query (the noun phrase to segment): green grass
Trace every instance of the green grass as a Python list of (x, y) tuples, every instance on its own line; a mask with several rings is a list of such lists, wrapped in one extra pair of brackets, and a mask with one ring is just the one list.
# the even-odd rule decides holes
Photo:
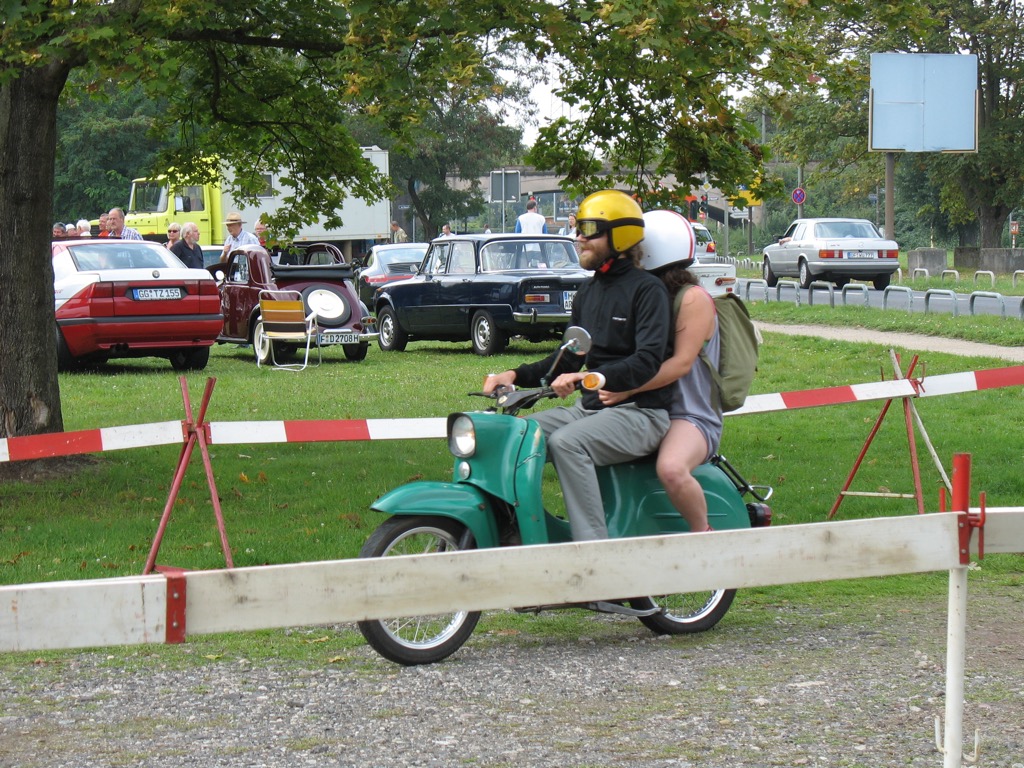
[[(381, 493), (416, 478), (450, 478), (451, 459), (442, 440), (211, 446), (212, 464), (237, 567), (353, 557), (382, 517), (368, 506)], [(295, 374), (256, 368), (247, 349), (215, 347), (208, 370), (187, 377), (195, 410), (208, 375), (217, 380), (207, 417), (209, 421), (437, 417), (483, 405), (466, 393), (479, 389), (484, 375), (545, 355), (554, 345), (517, 342), (504, 355), (487, 359), (472, 355), (467, 344), (415, 343), (404, 353), (383, 353), (373, 347), (364, 363), (348, 363), (339, 350), (326, 350), (324, 365)], [(33, 482), (0, 482), (0, 584), (134, 575), (141, 571), (168, 494), (179, 450), (178, 446), (101, 453), (72, 475)], [(773, 484), (775, 525), (823, 522), (883, 404), (877, 402), (728, 418), (721, 452), (752, 482)], [(948, 473), (953, 453), (973, 454), (973, 493), (986, 490), (988, 506), (1017, 505), (1024, 494), (1021, 390), (1010, 388), (920, 400), (916, 406)], [(178, 377), (163, 361), (139, 360), (60, 377), (65, 429), (74, 430), (182, 419), (183, 407)], [(754, 392), (763, 393), (872, 381), (891, 376), (887, 349), (882, 345), (845, 343), (767, 333)], [(755, 318), (773, 322), (826, 323), (942, 334), (1006, 344), (1024, 341), (1014, 323), (993, 318), (959, 319), (851, 309), (844, 310), (751, 302)], [(359, 638), (316, 642), (327, 630), (311, 629), (190, 639), (186, 656), (164, 649), (126, 651), (130, 658), (202, 662), (203, 658), (316, 658), (326, 664), (343, 662)], [(192, 570), (224, 566), (198, 450), (174, 508), (158, 562)], [(942, 593), (946, 585), (944, 573), (751, 590), (744, 593), (748, 621), (760, 621), (756, 608), (806, 600), (842, 602)], [(903, 410), (895, 403), (852, 485), (852, 490), (913, 491)], [(912, 500), (846, 497), (839, 511), (838, 520), (915, 513)], [(1019, 557), (988, 557), (973, 578), (995, 587), (1021, 585)], [(1007, 365), (1001, 361), (929, 353), (921, 357), (930, 375)], [(538, 618), (499, 613), (485, 618), (479, 636), (536, 631)], [(542, 624), (552, 634), (614, 631), (574, 614)], [(918, 438), (926, 508), (936, 510), (940, 480)]]

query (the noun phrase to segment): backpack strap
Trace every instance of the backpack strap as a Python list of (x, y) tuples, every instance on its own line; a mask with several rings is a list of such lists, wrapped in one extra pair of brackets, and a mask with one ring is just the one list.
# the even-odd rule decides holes
[[(718, 412), (722, 412), (721, 399), (722, 379), (719, 371), (715, 365), (711, 363), (703, 344), (698, 355), (707, 368), (710, 374), (714, 385), (713, 390), (713, 405)], [(674, 301), (673, 314), (673, 321), (677, 318), (680, 311), (684, 294), (690, 288), (695, 286), (692, 284), (685, 284), (677, 293)], [(712, 301), (712, 305), (717, 316), (717, 308), (714, 303), (714, 298), (709, 296)]]

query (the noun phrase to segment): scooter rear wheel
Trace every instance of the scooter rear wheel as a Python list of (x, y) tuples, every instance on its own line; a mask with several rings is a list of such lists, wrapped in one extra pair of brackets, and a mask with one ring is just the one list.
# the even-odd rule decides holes
[[(434, 663), (445, 659), (459, 649), (471, 635), (480, 617), (480, 612), (459, 611), (447, 614), (359, 622), (358, 627), (370, 646), (386, 659), (404, 665), (414, 665)], [(464, 525), (453, 519), (431, 516), (397, 516), (388, 519), (377, 528), (361, 549), (359, 557), (382, 557), (447, 552), (476, 548), (475, 542)]]
[(640, 621), (651, 630), (659, 634), (685, 634), (707, 631), (716, 625), (728, 611), (735, 596), (736, 589), (720, 590), (636, 598), (629, 601), (632, 608), (643, 610), (658, 607), (662, 608), (662, 612), (648, 616), (639, 617)]

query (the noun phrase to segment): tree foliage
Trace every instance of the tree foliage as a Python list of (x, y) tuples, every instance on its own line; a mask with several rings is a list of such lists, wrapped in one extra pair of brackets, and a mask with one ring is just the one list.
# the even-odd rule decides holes
[(58, 138), (55, 169), (54, 218), (60, 221), (76, 221), (82, 218), (95, 219), (99, 213), (127, 203), (131, 180), (153, 165), (158, 153), (170, 145), (165, 133), (154, 132), (159, 115), (166, 105), (164, 101), (149, 98), (138, 85), (128, 88), (119, 88), (112, 82), (104, 82), (91, 94), (86, 70), (75, 70), (71, 75), (61, 97), (58, 115)]
[[(775, 93), (794, 92), (810, 78), (824, 78), (831, 89), (829, 49), (807, 31), (828, 28), (837, 48), (851, 29), (906, 28), (904, 5), (818, 0), (410, 0), (134, 0), (7, 0), (0, 35), (0, 286), (0, 357), (25, 363), (0, 369), (0, 436), (58, 430), (62, 425), (54, 345), (52, 272), (46, 256), (52, 207), (57, 105), (71, 72), (81, 71), (85, 82), (75, 88), (90, 93), (138, 87), (157, 104), (150, 135), (172, 141), (156, 155), (152, 171), (170, 167), (197, 180), (210, 173), (205, 157), (215, 155), (235, 170), (235, 196), (254, 198), (266, 170), (286, 168), (285, 200), (291, 207), (272, 224), (279, 232), (337, 209), (347, 195), (380, 196), (391, 190), (362, 157), (351, 126), (354, 116), (371, 121), (391, 148), (432, 163), (468, 175), (473, 154), (442, 160), (429, 144), (450, 129), (436, 109), (456, 116), (461, 109), (468, 124), (491, 131), (477, 107), (484, 99), (499, 98), (508, 85), (495, 75), (515, 47), (534, 60), (554, 63), (560, 72), (557, 93), (581, 117), (545, 125), (533, 153), (535, 164), (563, 173), (577, 193), (610, 183), (597, 172), (609, 163), (612, 179), (641, 191), (670, 172), (686, 187), (705, 172), (726, 194), (756, 179), (764, 156), (755, 125), (733, 106), (733, 92), (770, 85)], [(419, 173), (422, 189), (441, 196), (442, 190)], [(466, 104), (444, 103), (451, 94), (471, 94)], [(512, 136), (494, 133), (494, 148), (510, 144)]]
[[(444, 94), (436, 99), (432, 109), (423, 116), (421, 139), (408, 153), (392, 155), (392, 177), (401, 179), (427, 239), (437, 235), (443, 223), (462, 220), (485, 211), (486, 202), (478, 180), (496, 166), (522, 156), (521, 129), (501, 125), (498, 119), (486, 105), (465, 100), (458, 92)], [(458, 179), (469, 184), (452, 185), (450, 179)]]

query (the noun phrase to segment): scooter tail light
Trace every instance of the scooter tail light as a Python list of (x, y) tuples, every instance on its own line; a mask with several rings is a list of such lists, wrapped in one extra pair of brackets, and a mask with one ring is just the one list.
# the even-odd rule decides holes
[(772, 519), (772, 511), (769, 505), (761, 502), (753, 502), (745, 504), (750, 518), (751, 527), (767, 527), (771, 525)]
[(450, 453), (459, 458), (469, 458), (475, 454), (476, 442), (475, 424), (470, 417), (464, 414), (453, 414), (449, 419), (448, 440)]

